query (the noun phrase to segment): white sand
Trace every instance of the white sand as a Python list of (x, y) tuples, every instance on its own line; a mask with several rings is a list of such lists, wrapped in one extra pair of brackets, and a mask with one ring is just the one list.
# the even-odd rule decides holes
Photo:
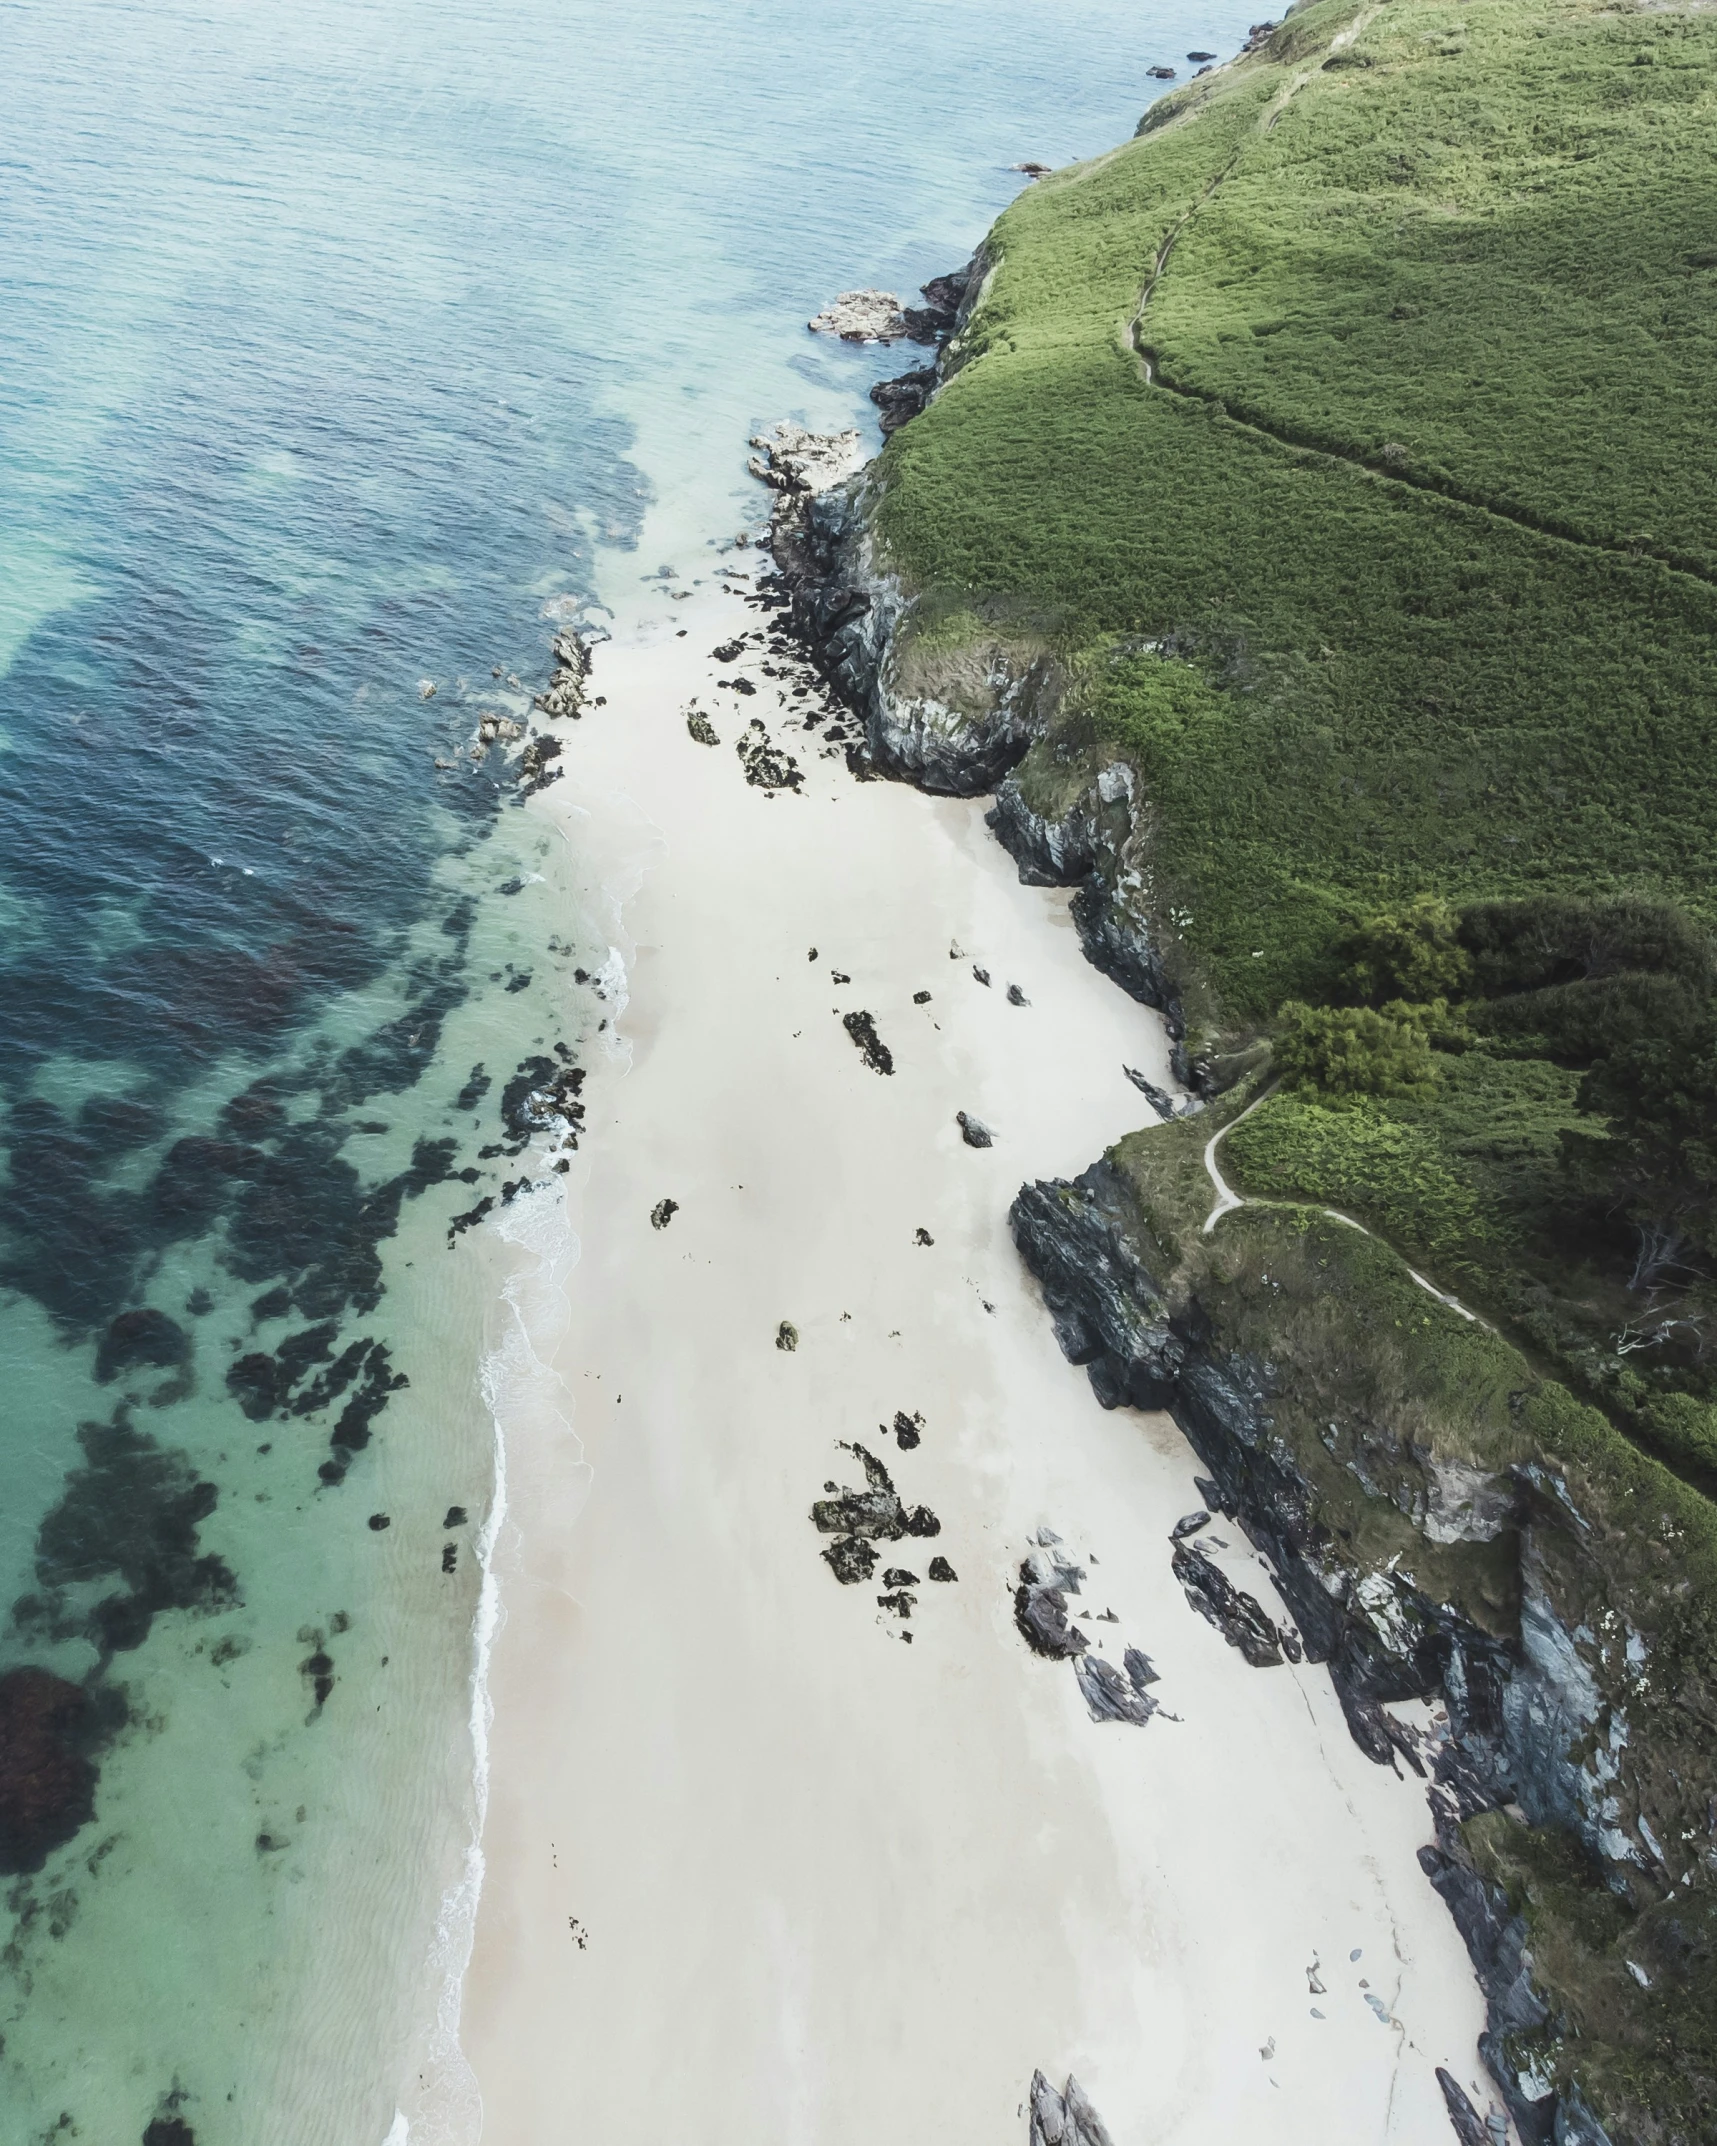
[[(761, 621), (730, 598), (697, 599), (600, 650), (594, 683), (609, 704), (564, 727), (566, 779), (544, 794), (595, 886), (626, 887), (631, 1067), (597, 1074), (571, 1216), (582, 1243), (558, 1355), (562, 1414), (510, 1425), (486, 1872), (461, 2034), (484, 2097), (484, 2146), (872, 2146), (894, 2137), (980, 2146), (1023, 2140), (1031, 2071), (1078, 2075), (1121, 2146), (1278, 2146), (1451, 2138), (1431, 2067), (1446, 2062), (1478, 2100), (1479, 1997), (1459, 1937), (1413, 1858), (1430, 1831), (1422, 1787), (1374, 1767), (1352, 1744), (1323, 1670), (1252, 1670), (1187, 1604), (1169, 1569), (1168, 1528), (1196, 1502), (1193, 1456), (1168, 1418), (1102, 1410), (1061, 1354), (1005, 1224), (1022, 1179), (1077, 1172), (1150, 1115), (1122, 1062), (1168, 1081), (1162, 1025), (1081, 960), (1064, 895), (1021, 887), (974, 805), (853, 780), (776, 723), (773, 698), (711, 691), (713, 643)], [(1111, 1656), (1143, 1646), (1178, 1722), (1093, 1724), (1069, 1667), (1032, 1658), (1012, 1626), (1010, 1587), (1032, 1531), (1047, 1523), (1094, 1564), (1083, 1603), (1121, 1618), (1084, 1627)], [(919, 1576), (943, 1552), (959, 1583), (922, 1586), (908, 1626), (832, 1576), (807, 1513), (826, 1481), (862, 1481), (838, 1440), (858, 1438), (943, 1519), (941, 1539), (885, 1547)], [(755, 712), (801, 757), (807, 793), (769, 798), (745, 785), (731, 741)], [(872, 1073), (835, 1014), (870, 1009), (897, 1070)], [(1233, 1577), (1280, 1607), (1239, 1530), (1219, 1524)], [(691, 742), (680, 711), (693, 691), (714, 711), (720, 750)], [(923, 1445), (905, 1454), (877, 1431), (898, 1410), (923, 1413)], [(996, 1128), (992, 1151), (966, 1148), (953, 1119), (965, 1107)], [(663, 1232), (648, 1217), (664, 1195), (682, 1204)]]

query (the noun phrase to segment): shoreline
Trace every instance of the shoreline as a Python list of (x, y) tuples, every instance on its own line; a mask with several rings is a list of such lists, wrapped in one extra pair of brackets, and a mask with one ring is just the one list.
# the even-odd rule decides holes
[[(1021, 886), (976, 805), (853, 780), (777, 716), (802, 667), (729, 695), (707, 650), (759, 625), (740, 598), (702, 595), (650, 629), (624, 618), (596, 660), (606, 707), (561, 730), (566, 778), (537, 803), (578, 830), (579, 872), (629, 874), (629, 1069), (598, 1072), (567, 1204), (584, 1253), (556, 1360), (580, 1463), (544, 1422), (505, 1431), (519, 1520), (497, 1542), (490, 1825), (461, 2030), (492, 2143), (530, 2140), (576, 2105), (592, 2127), (694, 2128), (702, 2139), (873, 2137), (876, 2106), (909, 2094), (925, 2122), (974, 2141), (1018, 2123), (1033, 2070), (1078, 2075), (1116, 2139), (1312, 2139), (1371, 2101), (1378, 2138), (1441, 2140), (1448, 2124), (1432, 2067), (1445, 2063), (1477, 2094), (1482, 2002), (1455, 1929), (1412, 1857), (1431, 1827), (1421, 1799), (1357, 1752), (1322, 1671), (1249, 1669), (1191, 1614), (1169, 1569), (1167, 1531), (1196, 1500), (1190, 1451), (1168, 1419), (1094, 1409), (1006, 1235), (1006, 1206), (1020, 1179), (1072, 1170), (1139, 1119), (1123, 1062), (1170, 1083), (1165, 1029), (1081, 959), (1063, 894)], [(1172, 1721), (1094, 1723), (1068, 1666), (1029, 1655), (1010, 1617), (1015, 1568), (1045, 1526), (1102, 1560), (1088, 1584), (1125, 1615), (1089, 1632), (1150, 1653)], [(955, 1585), (916, 1587), (909, 1621), (831, 1576), (807, 1512), (824, 1480), (860, 1481), (838, 1439), (868, 1445), (940, 1518)], [(754, 712), (801, 763), (804, 793), (749, 788), (732, 747)], [(1395, 1960), (1387, 2034), (1355, 1986), (1309, 2019), (1307, 1968), (1356, 1984), (1383, 1931)], [(830, 1015), (869, 1010), (897, 1068), (879, 1080)], [(919, 1448), (882, 1447), (875, 1420), (902, 1406), (926, 1418)], [(694, 694), (724, 741), (713, 752), (688, 738), (680, 710)], [(1245, 1541), (1221, 1554), (1236, 1583), (1272, 1596)], [(988, 1154), (961, 1142), (954, 1105), (996, 1127)], [(1349, 1878), (1345, 1946), (1316, 1902)], [(886, 1553), (921, 1577), (928, 1545), (907, 1539)], [(770, 1346), (780, 1318), (798, 1327), (797, 1349)], [(666, 1196), (680, 1211), (653, 1232), (648, 1209)]]

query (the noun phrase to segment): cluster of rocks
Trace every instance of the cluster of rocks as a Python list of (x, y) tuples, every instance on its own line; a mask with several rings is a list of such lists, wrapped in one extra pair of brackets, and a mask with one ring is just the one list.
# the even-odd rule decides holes
[(750, 473), (779, 494), (804, 496), (819, 493), (844, 482), (862, 466), (865, 459), (861, 436), (856, 429), (833, 434), (818, 434), (784, 421), (767, 433), (753, 436), (749, 444), (757, 451), (748, 462)]
[(968, 280), (965, 270), (935, 278), (921, 288), (922, 307), (905, 306), (896, 294), (873, 289), (844, 292), (808, 322), (809, 330), (855, 343), (908, 341), (931, 345), (942, 343), (954, 329)]
[[(812, 1504), (810, 1518), (819, 1532), (834, 1538), (821, 1553), (843, 1586), (870, 1581), (878, 1562), (877, 1542), (897, 1542), (906, 1537), (933, 1539), (941, 1533), (941, 1521), (927, 1506), (908, 1507), (901, 1498), (884, 1463), (856, 1441), (845, 1446), (861, 1464), (867, 1481), (864, 1490), (845, 1488), (831, 1481), (825, 1484), (826, 1495)], [(909, 1619), (916, 1598), (909, 1590), (920, 1584), (909, 1570), (891, 1568), (884, 1573), (885, 1593), (878, 1597), (878, 1605), (904, 1620)], [(950, 1584), (957, 1576), (945, 1557), (932, 1557), (928, 1569), (930, 1580)], [(905, 1422), (916, 1431), (918, 1423), (902, 1414), (895, 1420)]]
[(579, 718), (583, 711), (590, 668), (590, 652), (584, 640), (573, 634), (556, 635), (551, 645), (556, 668), (550, 684), (533, 702), (536, 708), (550, 718)]
[(737, 742), (736, 748), (748, 785), (770, 791), (801, 788), (804, 778), (799, 764), (771, 739), (761, 719), (753, 718)]
[(1080, 1593), (1088, 1573), (1065, 1553), (1060, 1537), (1047, 1527), (1038, 1530), (1035, 1546), (1021, 1564), (1014, 1600), (1015, 1625), (1034, 1653), (1051, 1660), (1070, 1660), (1092, 1720), (1126, 1722), (1141, 1726), (1162, 1709), (1148, 1688), (1160, 1680), (1152, 1662), (1140, 1649), (1126, 1647), (1121, 1668), (1091, 1651), (1088, 1638), (1068, 1616), (1068, 1597)]
[(868, 1010), (856, 1010), (842, 1016), (842, 1025), (870, 1068), (881, 1075), (893, 1075), (894, 1063), (891, 1051), (878, 1035), (873, 1015)]

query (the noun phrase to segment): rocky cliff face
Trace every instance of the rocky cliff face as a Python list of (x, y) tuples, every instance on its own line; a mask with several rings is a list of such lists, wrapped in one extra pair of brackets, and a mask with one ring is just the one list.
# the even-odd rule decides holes
[[(1177, 1047), (1185, 1027), (1179, 993), (1145, 915), (1146, 837), (1136, 772), (1126, 760), (1055, 766), (1036, 767), (1034, 751), (1059, 707), (1066, 683), (1054, 654), (1001, 634), (974, 633), (955, 658), (922, 655), (913, 596), (885, 563), (874, 530), (875, 478), (869, 470), (835, 488), (779, 488), (771, 544), (796, 627), (817, 666), (864, 722), (869, 769), (943, 795), (996, 795), (988, 822), (1029, 883), (1076, 887), (1073, 914), (1087, 957), (1139, 1001), (1164, 1012)], [(1188, 1086), (1207, 1086), (1206, 1069), (1179, 1051), (1176, 1071)], [(957, 689), (936, 690), (943, 677)]]
[[(1441, 1455), (1387, 1421), (1372, 1420), (1359, 1437), (1304, 1422), (1288, 1395), (1285, 1366), (1236, 1349), (1193, 1296), (1176, 1304), (1140, 1248), (1154, 1241), (1125, 1172), (1107, 1159), (1075, 1180), (1023, 1187), (1010, 1213), (1016, 1244), (1041, 1286), (1065, 1354), (1086, 1369), (1101, 1404), (1169, 1409), (1204, 1465), (1217, 1501), (1265, 1554), (1310, 1660), (1327, 1664), (1354, 1737), (1372, 1759), (1427, 1773), (1437, 1841), (1420, 1859), (1462, 1929), (1490, 2007), (1483, 2052), (1525, 2141), (1597, 2146), (1607, 2135), (1566, 2073), (1568, 2020), (1537, 1981), (1525, 1923), (1473, 1856), (1474, 1821), (1496, 1812), (1506, 1828), (1564, 1828), (1577, 1839), (1610, 1893), (1648, 1911), (1634, 1927), (1643, 1934), (1703, 1873), (1712, 1818), (1695, 1789), (1704, 1769), (1672, 1719), (1639, 1733), (1664, 1595), (1634, 1577), (1611, 1515), (1528, 1437), (1505, 1466)], [(1482, 1615), (1423, 1580), (1440, 1544), (1481, 1548), (1508, 1613)], [(1361, 1502), (1383, 1509), (1399, 1549), (1387, 1556), (1330, 1493), (1332, 1459)], [(1448, 1730), (1426, 1742), (1390, 1718), (1384, 1702), (1418, 1697), (1445, 1703)], [(1629, 1972), (1646, 1989), (1652, 1973), (1630, 1960)]]

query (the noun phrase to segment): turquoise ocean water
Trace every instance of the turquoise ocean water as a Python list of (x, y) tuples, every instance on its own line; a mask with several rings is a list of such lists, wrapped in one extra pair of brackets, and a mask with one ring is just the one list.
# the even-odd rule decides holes
[(0, 1627), (0, 2144), (85, 2140), (105, 2146), (375, 2146), (469, 2139), (473, 2107), (433, 2023), (468, 1908), (484, 1538), (496, 1491), (486, 1363), (506, 1336), (509, 1247), (484, 1223), (448, 1240), (452, 1219), (526, 1179), (508, 1213), (553, 1215), (553, 1149), (529, 1102), (604, 1047), (604, 934), (571, 904), (503, 749), (475, 742), (481, 712), (523, 713), (558, 622), (598, 624), (664, 564), (689, 582), (706, 547), (758, 513), (744, 442), (761, 424), (867, 422), (869, 382), (918, 358), (826, 345), (802, 325), (838, 289), (914, 286), (963, 260), (1032, 160), (1060, 164), (1121, 139), (1158, 88), (1145, 69), (1238, 48), (1253, 9), (1223, 0), (743, 0), (597, 9), (586, 0), (0, 1)]

